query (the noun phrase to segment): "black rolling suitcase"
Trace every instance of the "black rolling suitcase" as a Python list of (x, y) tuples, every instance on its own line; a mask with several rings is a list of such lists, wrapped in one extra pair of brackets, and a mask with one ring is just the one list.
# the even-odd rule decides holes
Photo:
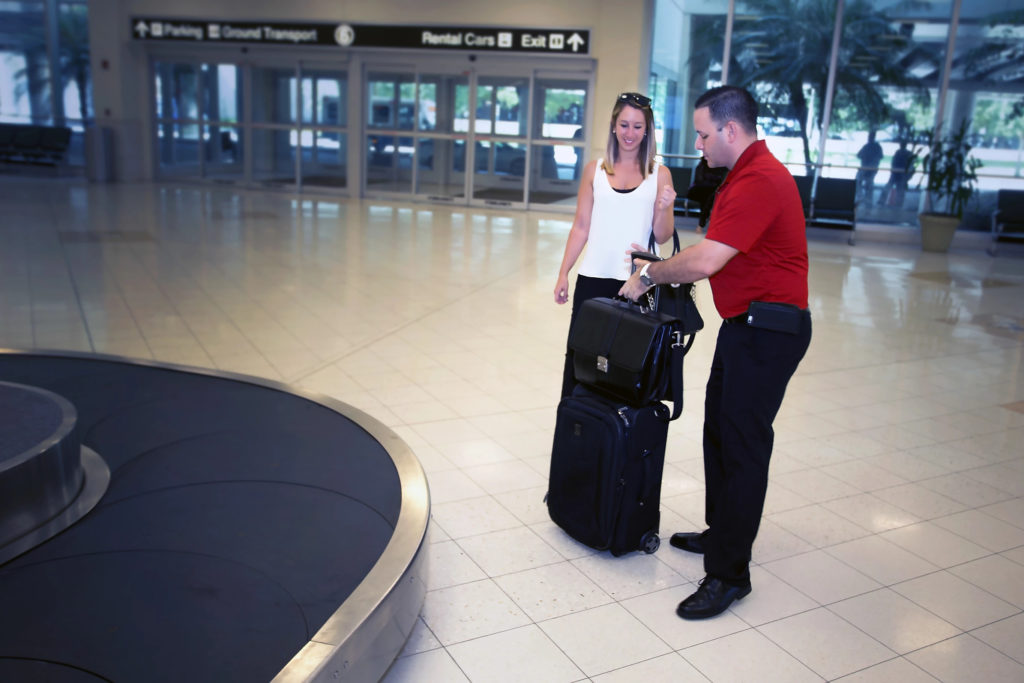
[(572, 395), (561, 400), (558, 407), (550, 471), (547, 503), (551, 519), (578, 541), (618, 556), (638, 549), (652, 554), (659, 548), (660, 494), (670, 410), (664, 403), (658, 402), (639, 407), (595, 393), (579, 385)]
[[(669, 421), (678, 418), (682, 410), (683, 358), (703, 324), (692, 300), (692, 289), (681, 290), (678, 296), (671, 296), (672, 313), (658, 312), (659, 295), (656, 287), (647, 307), (620, 300), (601, 298), (584, 301), (570, 333), (569, 346), (573, 349), (575, 378), (581, 383), (558, 404), (546, 502), (551, 519), (576, 540), (618, 556), (638, 549), (652, 554), (659, 548), (660, 496)], [(662, 399), (674, 402), (671, 412)]]

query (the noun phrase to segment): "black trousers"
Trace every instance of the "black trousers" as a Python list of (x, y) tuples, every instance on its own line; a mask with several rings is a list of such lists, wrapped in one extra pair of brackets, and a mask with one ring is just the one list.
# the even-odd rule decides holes
[(705, 520), (709, 528), (705, 539), (704, 567), (708, 574), (734, 585), (749, 584), (751, 549), (759, 527), (767, 488), (769, 464), (774, 442), (773, 422), (780, 408), (787, 385), (805, 354), (811, 340), (811, 315), (804, 311), (800, 331), (797, 335), (750, 327), (742, 322), (723, 323), (719, 332), (706, 391), (704, 433), (703, 438), (706, 493)]
[[(587, 299), (601, 297), (615, 297), (626, 281), (612, 279), (594, 278), (578, 274), (572, 296), (572, 309), (569, 330), (571, 335), (572, 327), (582, 303)], [(577, 383), (574, 375), (573, 360), (573, 354), (567, 343), (566, 348), (561, 397), (570, 396)]]

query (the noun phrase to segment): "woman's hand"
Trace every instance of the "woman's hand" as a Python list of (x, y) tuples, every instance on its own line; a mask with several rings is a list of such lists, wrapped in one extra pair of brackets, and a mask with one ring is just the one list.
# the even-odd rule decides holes
[(674, 204), (677, 194), (671, 185), (666, 184), (662, 188), (656, 199), (656, 210), (661, 211), (674, 207)]
[(632, 254), (635, 252), (644, 252), (648, 251), (648, 247), (635, 243), (631, 243), (631, 248), (625, 251), (626, 256), (624, 260), (628, 263), (632, 263)]
[(565, 304), (568, 300), (568, 276), (560, 276), (556, 284), (554, 291), (554, 300), (556, 304)]

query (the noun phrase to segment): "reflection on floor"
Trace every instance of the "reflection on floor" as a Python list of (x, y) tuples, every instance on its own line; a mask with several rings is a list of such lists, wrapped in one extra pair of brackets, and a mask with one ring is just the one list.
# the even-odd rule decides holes
[[(896, 243), (817, 241), (811, 243), (811, 287), (815, 337), (779, 415), (768, 502), (754, 554), (753, 593), (727, 613), (701, 624), (679, 621), (673, 609), (703, 574), (699, 558), (664, 546), (656, 554), (611, 558), (570, 541), (548, 521), (543, 500), (568, 311), (552, 303), (552, 288), (572, 216), (324, 198), (167, 185), (99, 185), (5, 179), (0, 184), (5, 217), (0, 235), (0, 344), (11, 347), (92, 350), (242, 372), (298, 384), (359, 407), (394, 428), (416, 451), (431, 481), (430, 585), (419, 625), (385, 680), (704, 681), (1024, 681), (1024, 465), (1023, 260), (976, 251), (933, 254)], [(699, 284), (698, 299), (708, 325), (687, 357), (687, 410), (671, 428), (662, 502), (663, 533), (701, 527), (703, 502), (700, 444), (702, 391), (718, 326), (707, 283)], [(95, 235), (146, 233), (151, 239), (60, 239), (67, 232)]]

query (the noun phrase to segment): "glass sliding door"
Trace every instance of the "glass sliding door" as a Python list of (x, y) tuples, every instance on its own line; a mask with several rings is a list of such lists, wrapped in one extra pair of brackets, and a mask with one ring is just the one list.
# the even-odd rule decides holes
[(200, 70), (203, 87), (202, 125), (203, 155), (202, 175), (207, 178), (237, 181), (244, 180), (244, 152), (240, 127), (243, 98), (241, 83), (241, 70), (236, 64), (202, 64)]
[(199, 64), (167, 62), (154, 63), (157, 161), (159, 175), (174, 177), (200, 177), (200, 142), (201, 138), (200, 103), (200, 68)]
[(466, 142), (469, 123), (469, 93), (468, 76), (462, 75), (423, 74), (419, 76), (416, 103), (416, 157), (415, 194), (436, 200), (466, 199)]
[(299, 131), (298, 79), (295, 68), (257, 66), (252, 68), (252, 115), (251, 136), (252, 180), (262, 185), (279, 186), (295, 186), (297, 172), (297, 150)]
[(293, 66), (240, 65), (231, 63), (185, 63), (157, 61), (154, 65), (155, 89), (155, 125), (159, 176), (166, 177), (188, 177), (294, 188), (304, 186), (346, 188), (348, 175), (348, 74), (343, 65), (297, 64)]
[(489, 206), (523, 207), (541, 203), (547, 208), (565, 206), (573, 210), (587, 144), (585, 125), (589, 110), (590, 73), (557, 72), (487, 73), (486, 68), (467, 71), (457, 64), (458, 73), (447, 72), (435, 64), (435, 68), (407, 69), (370, 65), (365, 81), (366, 123), (363, 137), (365, 192), (368, 196), (402, 194), (430, 200)]
[(530, 77), (521, 77), (478, 75), (475, 89), (474, 118), (474, 172), (472, 182), (472, 198), (493, 205), (523, 204), (528, 152), (528, 123), (530, 92)]
[[(343, 191), (355, 182), (357, 195), (386, 197), (397, 196), (467, 204), (525, 207), (531, 204), (572, 209), (588, 143), (585, 123), (589, 117), (592, 70), (539, 71), (545, 60), (515, 64), (499, 59), (467, 69), (464, 63), (444, 58), (425, 59), (419, 64), (370, 63), (354, 79), (345, 61), (306, 58), (297, 54), (289, 61), (256, 54), (246, 63), (223, 62), (200, 53), (187, 60), (154, 55), (154, 139), (157, 177), (204, 179), (292, 189), (317, 188)], [(350, 87), (359, 91), (358, 105), (351, 98)], [(349, 160), (359, 164), (354, 174)]]
[(244, 176), (244, 160), (241, 123), (243, 92), (240, 66), (229, 63), (190, 63), (158, 61), (154, 63), (156, 156), (159, 175), (166, 177), (185, 177), (241, 180)]
[(347, 186), (348, 120), (348, 76), (346, 70), (322, 69), (303, 67), (300, 82), (299, 95), (301, 119), (299, 142), (302, 151), (299, 164), (301, 185), (342, 188)]
[(416, 78), (414, 73), (377, 71), (368, 73), (366, 80), (366, 130), (364, 138), (366, 189), (368, 193), (412, 193), (414, 144), (413, 130), (416, 119)]
[(534, 125), (529, 184), (529, 203), (534, 204), (561, 204), (574, 205), (583, 166), (586, 134), (585, 127), (589, 82), (576, 78), (538, 77), (534, 86), (535, 100), (533, 116)]

